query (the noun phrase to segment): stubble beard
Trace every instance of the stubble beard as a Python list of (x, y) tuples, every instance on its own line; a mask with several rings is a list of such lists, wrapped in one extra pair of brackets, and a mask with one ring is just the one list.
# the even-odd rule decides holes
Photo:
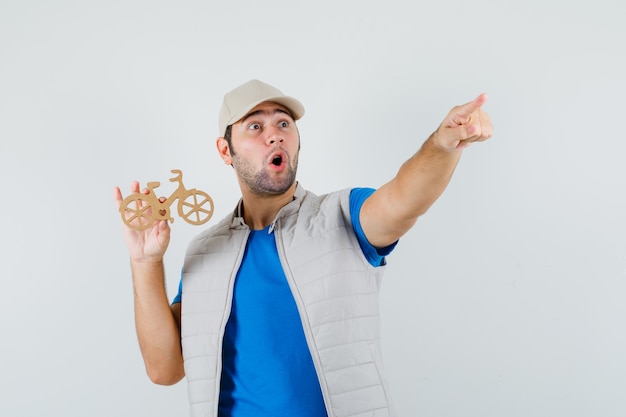
[(232, 156), (232, 165), (236, 172), (241, 182), (253, 193), (259, 196), (273, 196), (282, 194), (289, 190), (295, 181), (298, 162), (297, 154), (292, 164), (288, 158), (286, 170), (277, 178), (266, 165), (261, 170), (256, 172), (248, 160), (241, 158), (238, 153)]

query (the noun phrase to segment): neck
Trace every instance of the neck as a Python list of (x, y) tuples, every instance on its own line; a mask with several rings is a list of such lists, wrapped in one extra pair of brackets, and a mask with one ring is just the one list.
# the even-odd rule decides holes
[(262, 196), (253, 193), (249, 190), (242, 190), (243, 208), (243, 215), (245, 223), (253, 230), (260, 230), (265, 228), (272, 223), (281, 209), (286, 205), (293, 200), (296, 187), (296, 182), (285, 192), (278, 195)]

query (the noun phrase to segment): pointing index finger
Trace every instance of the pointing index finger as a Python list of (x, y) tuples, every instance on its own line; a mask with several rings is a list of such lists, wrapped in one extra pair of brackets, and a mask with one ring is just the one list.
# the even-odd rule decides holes
[(469, 118), (469, 116), (484, 105), (487, 100), (487, 94), (483, 93), (476, 98), (472, 101), (462, 105), (457, 109), (457, 115), (462, 118)]

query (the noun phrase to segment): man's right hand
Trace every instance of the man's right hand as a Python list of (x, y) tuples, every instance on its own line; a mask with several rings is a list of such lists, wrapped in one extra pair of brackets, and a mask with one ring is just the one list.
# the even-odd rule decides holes
[[(146, 230), (138, 231), (132, 229), (125, 225), (123, 226), (124, 238), (130, 253), (130, 257), (132, 262), (147, 263), (161, 262), (169, 244), (170, 238), (170, 228), (167, 221), (162, 220), (158, 220)], [(116, 203), (118, 210), (123, 200), (122, 194), (119, 187), (114, 187), (113, 192), (113, 197)], [(140, 184), (136, 181), (131, 184), (131, 193), (140, 193)], [(147, 194), (151, 191), (144, 189), (142, 193)]]

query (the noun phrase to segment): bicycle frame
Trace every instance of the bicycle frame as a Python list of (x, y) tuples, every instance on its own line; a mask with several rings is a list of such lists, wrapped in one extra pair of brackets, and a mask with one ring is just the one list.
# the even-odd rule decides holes
[(172, 194), (163, 201), (157, 197), (154, 190), (160, 186), (160, 182), (150, 182), (146, 185), (149, 191), (147, 194), (139, 193), (132, 194), (123, 200), (120, 209), (122, 219), (126, 225), (136, 230), (144, 230), (151, 226), (154, 222), (163, 220), (173, 222), (174, 218), (170, 214), (170, 206), (178, 199), (178, 214), (189, 223), (197, 225), (207, 222), (213, 214), (213, 202), (210, 196), (203, 191), (186, 188), (183, 183), (183, 175), (181, 170), (170, 170), (177, 176), (170, 178), (170, 182), (179, 182), (178, 188)]

